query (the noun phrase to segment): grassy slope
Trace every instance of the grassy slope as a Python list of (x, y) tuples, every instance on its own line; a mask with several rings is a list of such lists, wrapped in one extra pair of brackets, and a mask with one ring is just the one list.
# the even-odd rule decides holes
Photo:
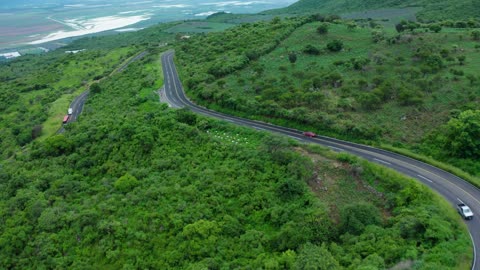
[[(59, 268), (82, 269), (93, 267), (117, 269), (121, 267), (144, 268), (254, 268), (302, 267), (299, 263), (305, 256), (305, 242), (325, 243), (329, 253), (344, 267), (355, 270), (360, 265), (381, 268), (389, 267), (400, 261), (412, 260), (420, 267), (462, 269), (470, 262), (469, 238), (453, 209), (423, 187), (390, 171), (343, 155), (337, 156), (319, 148), (289, 147), (279, 149), (270, 142), (285, 143), (267, 135), (174, 111), (158, 104), (154, 92), (161, 83), (158, 56), (154, 54), (101, 84), (101, 93), (91, 97), (81, 120), (67, 127), (67, 133), (35, 142), (32, 148), (2, 164), (0, 191), (0, 259), (2, 265), (24, 268)], [(344, 234), (341, 211), (348, 205), (371, 203), (380, 214), (382, 222), (364, 229), (365, 235)], [(68, 87), (77, 80), (80, 71), (67, 63), (62, 67), (69, 72), (59, 83), (59, 87)], [(140, 181), (121, 188), (118, 180), (128, 172)], [(41, 89), (23, 95), (31, 101), (39, 94), (46, 94)], [(85, 39), (82, 44), (89, 47), (106, 42), (95, 38), (91, 44)], [(74, 65), (83, 64), (89, 58), (80, 53)], [(145, 44), (158, 44), (159, 39), (145, 40), (137, 36), (135, 40), (144, 40)], [(107, 40), (129, 44), (119, 36)], [(36, 103), (31, 109), (40, 110), (44, 107)], [(425, 231), (414, 230), (418, 223)], [(363, 33), (351, 34), (360, 39)], [(107, 42), (110, 49), (117, 45)], [(369, 43), (364, 43), (361, 55)], [(16, 116), (25, 117), (21, 110)], [(108, 69), (117, 64), (109, 62)], [(306, 180), (313, 192), (307, 190)], [(23, 67), (33, 64), (25, 61)], [(414, 215), (419, 209), (423, 215)]]
[(384, 1), (380, 0), (363, 0), (359, 1), (351, 0), (301, 0), (286, 8), (266, 12), (266, 13), (281, 14), (286, 13), (301, 14), (319, 12), (332, 14), (333, 13), (342, 14), (346, 12), (359, 11), (387, 8), (418, 7), (424, 8), (417, 14), (419, 18), (425, 21), (433, 20), (450, 19), (456, 20), (460, 18), (464, 19), (469, 18), (478, 18), (480, 13), (480, 5), (478, 1), (470, 0), (462, 0), (458, 1), (446, 0), (436, 1), (438, 0), (409, 0), (405, 1), (393, 0)]
[(0, 155), (4, 157), (12, 155), (18, 146), (23, 146), (32, 140), (32, 131), (35, 126), (45, 125), (43, 133), (50, 137), (58, 128), (62, 118), (68, 108), (69, 99), (73, 99), (73, 93), (77, 93), (84, 88), (85, 84), (98, 76), (102, 77), (112, 71), (116, 65), (133, 53), (132, 48), (120, 48), (109, 51), (96, 50), (88, 51), (75, 55), (58, 52), (37, 57), (24, 58), (11, 62), (0, 67), (3, 75), (1, 89), (3, 96), (3, 105), (1, 126), (2, 150)]
[[(267, 134), (196, 116), (188, 112), (171, 110), (158, 102), (158, 98), (153, 92), (161, 81), (156, 77), (160, 72), (157, 54), (153, 53), (146, 58), (134, 63), (126, 70), (102, 81), (100, 93), (91, 95), (81, 120), (67, 126), (67, 132), (36, 143), (23, 154), (2, 164), (2, 180), (0, 187), (0, 262), (5, 267), (83, 269), (88, 268), (117, 269), (122, 267), (166, 269), (213, 268), (302, 268), (302, 261), (309, 257), (305, 250), (307, 241), (322, 246), (323, 250), (345, 269), (355, 269), (360, 265), (381, 268), (390, 267), (401, 261), (414, 261), (418, 267), (430, 268), (459, 269), (471, 261), (468, 235), (456, 212), (424, 187), (389, 170), (342, 154), (338, 156), (322, 148), (300, 146)], [(367, 203), (380, 219), (366, 228), (353, 221), (348, 227), (342, 211), (347, 207)], [(136, 179), (126, 183), (119, 180), (128, 173)], [(346, 234), (351, 226), (361, 230)], [(415, 223), (426, 230), (417, 230)]]
[[(472, 86), (464, 76), (455, 76), (450, 73), (451, 69), (474, 75), (479, 68), (480, 55), (475, 47), (477, 43), (469, 38), (469, 32), (447, 29), (440, 33), (420, 33), (411, 37), (412, 41), (388, 45), (384, 43), (373, 43), (371, 36), (371, 30), (367, 28), (348, 29), (344, 24), (331, 24), (329, 33), (323, 36), (316, 33), (317, 23), (304, 25), (297, 30), (271, 53), (263, 57), (245, 69), (223, 79), (225, 85), (219, 88), (215, 82), (209, 86), (215, 93), (228, 92), (238, 103), (237, 111), (253, 115), (243, 104), (254, 102), (258, 106), (272, 100), (292, 114), (295, 108), (306, 107), (309, 113), (317, 113), (323, 120), (314, 121), (311, 125), (289, 122), (300, 128), (305, 128), (350, 136), (356, 134), (351, 129), (356, 129), (365, 136), (376, 134), (385, 141), (397, 145), (414, 145), (420, 142), (426, 134), (438, 127), (449, 119), (451, 110), (458, 109), (475, 108), (478, 103), (478, 88)], [(400, 87), (411, 89), (421, 97), (422, 103), (418, 105), (404, 105), (398, 99), (398, 92), (380, 103), (380, 108), (373, 111), (364, 109), (358, 104), (362, 93), (369, 93), (373, 86), (363, 90), (357, 85), (358, 81), (366, 81), (370, 86), (375, 79), (391, 80), (395, 88)], [(420, 64), (414, 56), (415, 51), (424, 45), (433, 47), (437, 52), (443, 49), (450, 51), (450, 56), (466, 55), (466, 65), (460, 65), (455, 61), (451, 62), (445, 61), (447, 66), (436, 75), (426, 75), (427, 86), (419, 86), (420, 80), (412, 81), (405, 72), (413, 68), (418, 70)], [(307, 88), (313, 78), (320, 76), (324, 80), (332, 73), (340, 73), (342, 78), (342, 87), (322, 86), (312, 99), (319, 99), (313, 103), (303, 99), (297, 102), (291, 101), (303, 95), (312, 95)], [(309, 44), (323, 49), (327, 43), (335, 39), (342, 40), (346, 49), (338, 53), (326, 52), (319, 56), (314, 56), (301, 53), (305, 45)], [(367, 58), (373, 61), (361, 70), (355, 70), (347, 65), (335, 66), (338, 61), (348, 62), (353, 58)], [(294, 66), (287, 61), (289, 51), (297, 51), (298, 59)], [(377, 57), (384, 59), (382, 64), (375, 63)], [(257, 71), (259, 67), (262, 71), (260, 76)], [(395, 34), (387, 28), (389, 35)], [(404, 61), (396, 61), (400, 56)]]
[[(168, 23), (148, 28), (134, 33), (125, 33), (121, 35), (113, 35), (97, 37), (88, 37), (77, 40), (65, 47), (45, 55), (21, 57), (12, 61), (0, 64), (0, 108), (2, 115), (0, 119), (0, 157), (9, 157), (38, 136), (32, 133), (34, 128), (41, 128), (42, 138), (46, 138), (57, 131), (70, 102), (87, 87), (90, 82), (108, 75), (123, 61), (137, 52), (164, 45), (174, 39), (174, 35), (164, 31), (178, 23)], [(62, 53), (67, 50), (80, 50), (87, 50), (75, 55)]]
[[(58, 131), (62, 124), (62, 120), (71, 102), (84, 91), (86, 91), (93, 78), (86, 82), (83, 85), (71, 93), (64, 94), (59, 98), (50, 104), (49, 103), (48, 117), (42, 125), (43, 129), (42, 136), (38, 139), (44, 139), (50, 137)], [(124, 58), (124, 62), (128, 61), (129, 57), (125, 60), (125, 55), (129, 55), (133, 52), (131, 48), (123, 48), (121, 49), (113, 50), (103, 57), (96, 59), (95, 63), (101, 66), (105, 66), (113, 64), (119, 65)], [(67, 75), (74, 77), (79, 77), (78, 73), (80, 70), (94, 72), (97, 74), (103, 73), (90, 68), (79, 69), (78, 66), (81, 62), (75, 62), (75, 66), (66, 69)], [(64, 77), (60, 79), (58, 83), (61, 83), (69, 79)], [(109, 71), (113, 70), (114, 66), (110, 66), (108, 70)], [(57, 87), (54, 84), (53, 87)]]

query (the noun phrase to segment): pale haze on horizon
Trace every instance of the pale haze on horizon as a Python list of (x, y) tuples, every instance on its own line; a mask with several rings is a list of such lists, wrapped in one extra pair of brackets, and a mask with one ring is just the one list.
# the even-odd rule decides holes
[(37, 45), (66, 38), (75, 37), (107, 31), (118, 30), (119, 32), (137, 30), (159, 22), (189, 19), (201, 19), (218, 12), (241, 13), (255, 13), (265, 10), (284, 7), (296, 2), (296, 0), (252, 0), (248, 1), (234, 0), (221, 1), (215, 0), (137, 0), (133, 1), (117, 0), (22, 0), (10, 1), (0, 0), (0, 49), (11, 48), (24, 45)]

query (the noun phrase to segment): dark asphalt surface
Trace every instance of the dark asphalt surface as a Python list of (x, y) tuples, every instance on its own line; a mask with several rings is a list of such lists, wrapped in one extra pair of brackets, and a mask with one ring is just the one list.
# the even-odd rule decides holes
[[(63, 124), (59, 130), (58, 129), (57, 134), (59, 134), (65, 132), (64, 126), (69, 123), (76, 121), (81, 113), (88, 96), (89, 92), (88, 88), (86, 91), (82, 92), (79, 96), (75, 98), (73, 102), (71, 103), (69, 108), (73, 108), (73, 112), (66, 124)], [(114, 73), (118, 73), (123, 71), (132, 63), (142, 58), (148, 54), (148, 52), (147, 51), (143, 51), (130, 59), (113, 72)], [(68, 111), (66, 111), (65, 114), (66, 115)], [(104, 78), (100, 79), (101, 80)]]
[[(64, 123), (57, 133), (62, 133), (65, 131), (64, 126), (69, 123), (76, 121), (81, 113), (88, 96), (90, 90), (86, 90), (76, 97), (72, 103), (71, 103), (69, 108), (73, 108), (73, 112), (72, 115), (70, 115), (69, 119), (65, 125)], [(65, 114), (66, 116), (67, 112), (66, 110)]]
[(138, 60), (142, 58), (149, 53), (147, 51), (143, 51), (135, 56), (124, 64), (119, 68), (115, 71), (117, 72), (121, 72), (127, 68), (129, 64)]
[(335, 151), (342, 151), (350, 153), (368, 160), (390, 168), (419, 181), (438, 193), (451, 203), (452, 207), (456, 208), (456, 204), (462, 202), (468, 205), (476, 216), (471, 221), (465, 221), (469, 230), (474, 246), (474, 258), (471, 269), (480, 269), (480, 264), (477, 263), (477, 251), (480, 247), (480, 190), (471, 184), (458, 177), (438, 168), (414, 159), (394, 153), (364, 145), (343, 141), (328, 137), (320, 136), (314, 138), (310, 138), (303, 136), (302, 131), (273, 125), (267, 123), (240, 118), (213, 111), (199, 106), (191, 102), (186, 96), (173, 61), (174, 51), (168, 51), (162, 57), (162, 63), (165, 85), (165, 93), (167, 101), (172, 107), (176, 108), (189, 107), (192, 111), (200, 114), (225, 120), (235, 124), (249, 127), (261, 130), (282, 134), (303, 142), (316, 143), (330, 148)]

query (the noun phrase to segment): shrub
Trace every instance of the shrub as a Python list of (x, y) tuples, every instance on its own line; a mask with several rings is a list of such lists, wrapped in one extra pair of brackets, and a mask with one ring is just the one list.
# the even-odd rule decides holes
[(290, 63), (294, 64), (297, 60), (297, 54), (295, 52), (291, 52), (288, 54), (288, 58), (290, 62)]
[(115, 189), (116, 189), (121, 192), (126, 193), (132, 190), (137, 186), (138, 186), (139, 182), (136, 178), (128, 173), (127, 173), (115, 181), (114, 185)]
[(303, 50), (304, 53), (312, 55), (318, 55), (320, 54), (320, 50), (314, 46), (309, 44), (308, 46), (307, 44)]
[(471, 32), (471, 35), (472, 39), (477, 41), (480, 40), (480, 32), (479, 30), (475, 30)]
[(450, 155), (460, 157), (467, 157), (476, 158), (480, 157), (480, 141), (478, 140), (480, 133), (480, 110), (468, 110), (463, 112), (456, 118), (452, 118), (444, 128), (444, 134), (445, 138), (444, 147), (449, 150)]
[(442, 27), (441, 26), (437, 24), (432, 24), (434, 25), (430, 25), (429, 28), (431, 31), (437, 33), (441, 31), (442, 29)]
[(322, 34), (320, 35), (324, 35), (328, 33), (328, 24), (324, 23), (320, 25), (317, 29), (317, 33)]
[(340, 213), (341, 219), (341, 228), (343, 232), (352, 234), (357, 235), (363, 232), (366, 226), (371, 225), (381, 225), (382, 221), (379, 209), (371, 204), (367, 203), (360, 203), (348, 205), (343, 208)]
[(328, 50), (332, 52), (338, 52), (342, 50), (344, 46), (343, 42), (340, 40), (334, 40), (330, 42), (326, 46)]

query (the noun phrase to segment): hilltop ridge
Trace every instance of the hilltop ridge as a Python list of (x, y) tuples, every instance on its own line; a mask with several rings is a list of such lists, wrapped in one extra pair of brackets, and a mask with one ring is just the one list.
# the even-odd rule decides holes
[(271, 14), (282, 14), (286, 13), (301, 14), (318, 12), (327, 13), (336, 13), (341, 14), (346, 12), (359, 11), (388, 8), (398, 8), (417, 7), (421, 9), (416, 14), (421, 21), (430, 21), (450, 19), (454, 20), (464, 18), (478, 18), (480, 14), (480, 1), (464, 0), (453, 1), (451, 0), (409, 0), (404, 1), (396, 0), (388, 0), (384, 1), (380, 0), (301, 0), (285, 8), (267, 11), (264, 13)]

